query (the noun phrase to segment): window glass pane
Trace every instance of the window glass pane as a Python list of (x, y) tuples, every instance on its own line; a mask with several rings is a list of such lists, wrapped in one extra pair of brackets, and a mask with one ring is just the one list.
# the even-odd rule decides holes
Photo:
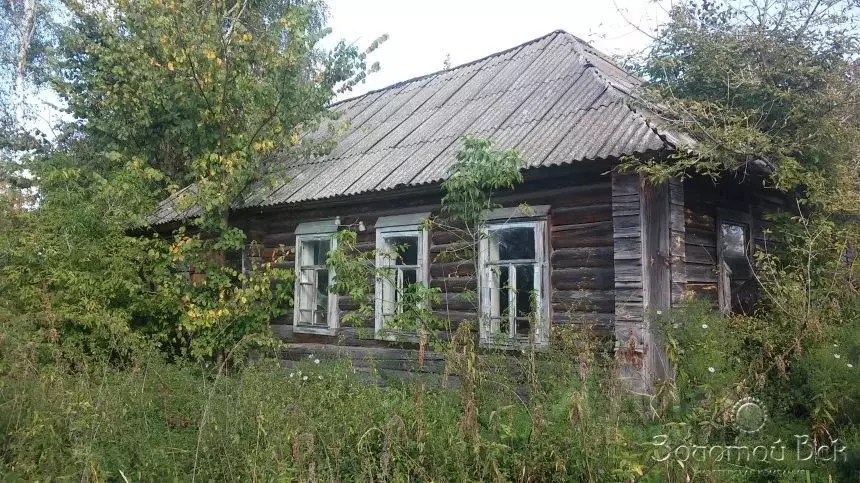
[(731, 270), (731, 278), (748, 278), (750, 275), (750, 266), (746, 255), (747, 235), (745, 226), (731, 223), (722, 223), (720, 228), (721, 232), (721, 250), (723, 259)]
[(328, 270), (317, 270), (316, 308), (316, 318), (315, 323), (318, 325), (327, 325), (328, 293), (329, 279)]
[(418, 265), (418, 238), (411, 236), (388, 237), (388, 245), (393, 252), (396, 252), (395, 265)]
[(305, 242), (304, 241), (303, 250), (306, 250), (306, 257), (304, 257), (308, 264), (315, 265), (325, 265), (330, 246), (330, 240), (310, 240)]
[(518, 318), (516, 321), (516, 335), (522, 337), (528, 337), (530, 333), (530, 323), (529, 319), (523, 318)]
[(312, 323), (312, 316), (313, 312), (312, 310), (298, 309), (299, 321), (299, 325), (307, 325)]
[(534, 229), (530, 227), (516, 227), (514, 228), (504, 228), (491, 231), (491, 244), (496, 245), (498, 252), (498, 260), (535, 259), (535, 238)]
[(516, 266), (516, 284), (517, 290), (516, 297), (517, 317), (525, 317), (533, 312), (532, 293), (534, 289), (534, 267), (531, 265)]
[(417, 270), (413, 269), (403, 269), (402, 272), (403, 286), (404, 288), (417, 282)]

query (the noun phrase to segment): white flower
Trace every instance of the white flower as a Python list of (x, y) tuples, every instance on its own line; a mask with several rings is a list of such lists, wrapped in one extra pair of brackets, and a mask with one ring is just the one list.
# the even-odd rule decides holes
[(309, 354), (308, 357), (309, 359), (313, 359), (314, 357), (314, 355), (313, 354)]
[(703, 329), (707, 329), (708, 327), (708, 325), (706, 324), (702, 324), (701, 326)]
[(662, 315), (662, 311), (661, 310), (657, 310), (656, 313), (658, 315)]
[(708, 371), (711, 373), (715, 373), (715, 368), (713, 367), (708, 367)]
[(315, 359), (313, 362), (315, 363), (313, 364), (319, 364), (320, 362), (320, 360), (319, 359)]
[(323, 378), (322, 374), (321, 376), (320, 374), (318, 377), (319, 380), (322, 380)]
[(849, 363), (846, 364), (848, 368), (852, 368), (854, 367), (853, 364)]
[(677, 323), (673, 323), (672, 326), (673, 329), (677, 329), (679, 326), (679, 324)]
[(834, 356), (836, 359), (840, 359), (841, 357), (842, 356), (838, 354), (834, 354)]
[(294, 373), (290, 373), (289, 376), (291, 378), (295, 377), (294, 376)]
[(308, 379), (308, 375), (307, 377), (306, 375), (302, 377), (303, 381), (307, 381)]
[(838, 345), (839, 344), (835, 343), (834, 342), (833, 347), (838, 347)]

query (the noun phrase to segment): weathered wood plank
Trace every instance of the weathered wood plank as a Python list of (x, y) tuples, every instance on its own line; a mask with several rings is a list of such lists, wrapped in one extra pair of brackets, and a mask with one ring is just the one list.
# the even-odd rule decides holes
[(576, 268), (570, 268), (553, 270), (551, 274), (551, 282), (554, 289), (559, 290), (573, 290), (586, 289), (611, 290), (614, 286), (614, 270), (610, 268), (587, 268), (580, 267)]
[(553, 269), (577, 267), (609, 267), (613, 266), (613, 258), (614, 252), (611, 246), (603, 247), (586, 247), (564, 248), (558, 248), (554, 250), (551, 256), (551, 265)]

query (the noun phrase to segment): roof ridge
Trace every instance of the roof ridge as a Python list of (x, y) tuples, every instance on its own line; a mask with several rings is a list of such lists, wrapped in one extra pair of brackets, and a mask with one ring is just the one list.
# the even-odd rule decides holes
[[(601, 52), (575, 35), (566, 34), (576, 40), (574, 43), (574, 48), (584, 61), (586, 69), (591, 69), (595, 75), (606, 87), (607, 94), (613, 97), (615, 102), (619, 102), (625, 106), (635, 118), (639, 119), (645, 127), (652, 131), (663, 143), (667, 144), (671, 147), (675, 147), (675, 143), (668, 139), (669, 133), (662, 132), (635, 108), (631, 105), (631, 101), (642, 100), (633, 91), (625, 86), (619, 85), (608, 78), (607, 74), (589, 60), (587, 54), (591, 54), (600, 58), (614, 67), (636, 79), (642, 81), (639, 78), (630, 74)], [(590, 52), (586, 52), (584, 46), (589, 48)]]
[(503, 55), (544, 39), (553, 35), (564, 34), (576, 38), (576, 37), (561, 29), (557, 29), (538, 37), (524, 42), (515, 46), (487, 55), (483, 57), (447, 68), (425, 74), (391, 84), (387, 86), (369, 91), (362, 94), (338, 101), (328, 107), (333, 107), (348, 102), (357, 100), (369, 95), (396, 88), (404, 85), (448, 72), (482, 62), (491, 58)]

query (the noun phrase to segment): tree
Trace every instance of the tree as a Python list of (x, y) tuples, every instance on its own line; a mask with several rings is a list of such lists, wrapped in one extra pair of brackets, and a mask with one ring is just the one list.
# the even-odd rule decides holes
[[(37, 210), (10, 217), (0, 253), (0, 268), (20, 289), (7, 288), (24, 298), (5, 301), (10, 313), (51, 324), (62, 341), (83, 330), (87, 340), (111, 340), (125, 328), (149, 334), (169, 352), (201, 358), (221, 356), (245, 336), (267, 332), (267, 321), (289, 302), (289, 274), (277, 267), (277, 256), (247, 274), (224, 260), (246, 248), (244, 232), (229, 225), (229, 210), (248, 188), (274, 172), (269, 167), (274, 156), (301, 156), (326, 143), (303, 139), (303, 133), (328, 115), (327, 106), (337, 90), (348, 89), (366, 75), (365, 53), (342, 42), (330, 51), (319, 48), (319, 40), (328, 33), (322, 3), (284, 0), (211, 1), (108, 0), (94, 10), (87, 2), (68, 1), (70, 15), (60, 30), (60, 47), (52, 61), (51, 82), (75, 119), (48, 152), (35, 156), (27, 167), (35, 174), (40, 202)], [(193, 185), (185, 202), (200, 207), (203, 214), (171, 237), (129, 240), (129, 230), (145, 230), (145, 218), (158, 200), (166, 196), (165, 181), (169, 185)], [(59, 318), (44, 317), (46, 303)], [(187, 277), (182, 266), (197, 273)]]
[[(753, 316), (728, 320), (729, 333), (716, 349), (721, 358), (741, 361), (743, 371), (735, 385), (722, 394), (740, 391), (766, 391), (773, 406), (796, 418), (799, 414), (818, 439), (834, 438), (845, 421), (856, 420), (857, 387), (846, 382), (853, 364), (840, 361), (840, 352), (857, 353), (860, 316), (860, 267), (854, 254), (860, 243), (860, 163), (860, 81), (858, 68), (860, 56), (860, 4), (853, 0), (688, 0), (670, 9), (670, 20), (657, 31), (652, 46), (637, 67), (647, 83), (643, 95), (661, 121), (693, 135), (697, 144), (664, 160), (643, 163), (631, 162), (623, 166), (657, 179), (698, 174), (716, 178), (735, 177), (742, 181), (749, 177), (791, 194), (797, 205), (774, 217), (767, 249), (756, 253), (756, 277), (765, 296)], [(787, 403), (783, 394), (803, 394)], [(740, 349), (733, 354), (724, 348), (734, 345)], [(809, 376), (815, 374), (834, 374), (827, 378)]]
[[(732, 1), (690, 0), (676, 5), (670, 12), (670, 21), (660, 28), (650, 49), (636, 68), (647, 81), (647, 95), (665, 107), (661, 114), (672, 124), (693, 135), (698, 141), (694, 153), (677, 155), (666, 174), (679, 174), (692, 171), (717, 176), (728, 171), (740, 170), (748, 174), (757, 167), (776, 170), (770, 180), (778, 188), (789, 191), (802, 185), (814, 200), (830, 191), (823, 184), (840, 182), (841, 195), (851, 194), (851, 183), (856, 181), (857, 137), (860, 126), (860, 80), (858, 76), (858, 4), (853, 0), (754, 0)], [(856, 203), (856, 199), (839, 197)]]

